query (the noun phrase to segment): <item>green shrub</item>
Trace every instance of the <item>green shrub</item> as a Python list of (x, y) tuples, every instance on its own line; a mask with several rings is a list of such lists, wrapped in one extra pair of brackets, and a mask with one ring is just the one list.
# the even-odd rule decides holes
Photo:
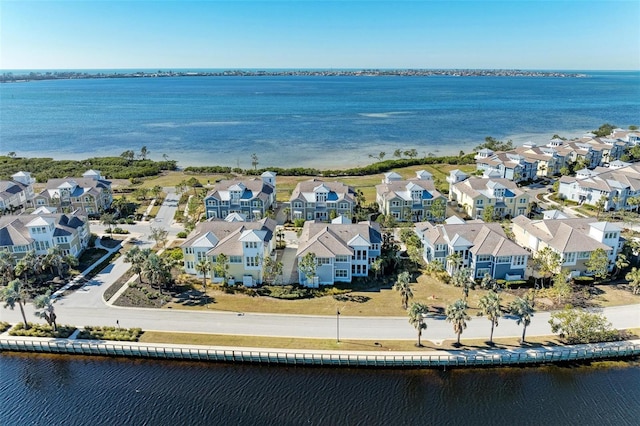
[(125, 229), (123, 229), (119, 227), (116, 227), (112, 229), (112, 233), (115, 234), (129, 234), (129, 231)]
[(2, 321), (0, 321), (0, 333), (2, 333), (9, 329), (11, 327), (10, 323)]
[(68, 338), (76, 329), (75, 327), (67, 325), (59, 325), (56, 332), (53, 331), (53, 327), (46, 324), (28, 323), (30, 328), (25, 329), (23, 323), (19, 323), (11, 329), (9, 333), (12, 336), (46, 337), (55, 338)]
[(100, 340), (125, 341), (137, 341), (142, 334), (142, 329), (138, 328), (131, 328), (127, 329), (114, 327), (102, 326), (85, 326), (83, 330), (80, 331), (77, 338), (79, 339)]
[(579, 276), (573, 278), (575, 284), (578, 285), (592, 285), (594, 281), (594, 278), (589, 276)]
[(188, 234), (186, 233), (188, 232), (182, 231), (178, 233), (177, 234), (177, 238), (187, 238)]

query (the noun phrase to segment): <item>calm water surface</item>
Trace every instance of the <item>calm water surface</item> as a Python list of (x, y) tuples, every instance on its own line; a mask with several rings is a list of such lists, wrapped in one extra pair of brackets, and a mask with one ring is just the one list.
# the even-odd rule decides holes
[(637, 425), (640, 417), (640, 365), (636, 363), (616, 363), (608, 368), (588, 367), (547, 367), (520, 369), (432, 370), (371, 370), (265, 367), (219, 364), (13, 354), (0, 354), (0, 424), (5, 425), (184, 425), (215, 425), (220, 424), (261, 425), (408, 425), (447, 424), (458, 425), (511, 424), (551, 425), (577, 424), (586, 425)]
[(416, 148), (420, 155), (457, 153), (462, 149), (467, 151), (489, 136), (523, 142), (547, 143), (553, 133), (568, 137), (578, 136), (607, 122), (622, 127), (640, 123), (640, 72), (588, 72), (588, 78), (470, 77), (315, 77), (297, 76), (275, 77), (204, 77), (39, 81), (0, 85), (0, 154), (14, 151), (21, 155), (49, 155), (55, 158), (86, 158), (98, 155), (118, 155), (129, 148), (137, 152), (141, 146), (146, 145), (153, 159), (160, 159), (164, 153), (184, 165), (228, 165), (250, 167), (250, 154), (258, 153), (261, 166), (351, 166), (371, 163), (370, 155), (385, 151), (389, 159), (395, 149)]

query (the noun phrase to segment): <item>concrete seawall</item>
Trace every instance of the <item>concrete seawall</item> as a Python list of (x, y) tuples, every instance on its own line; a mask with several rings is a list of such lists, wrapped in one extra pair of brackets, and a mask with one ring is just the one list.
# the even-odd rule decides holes
[(306, 366), (406, 368), (459, 367), (512, 366), (636, 357), (640, 355), (640, 340), (566, 346), (510, 349), (413, 352), (350, 352), (245, 348), (240, 348), (125, 342), (35, 338), (3, 337), (0, 341), (0, 351), (7, 351), (108, 356), (161, 359), (266, 364), (297, 365)]

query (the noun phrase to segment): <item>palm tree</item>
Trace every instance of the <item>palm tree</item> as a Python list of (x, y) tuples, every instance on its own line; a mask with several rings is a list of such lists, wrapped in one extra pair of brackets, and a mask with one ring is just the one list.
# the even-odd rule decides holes
[(409, 313), (409, 323), (417, 329), (418, 333), (418, 337), (417, 346), (422, 348), (421, 340), (422, 330), (426, 330), (427, 326), (423, 318), (428, 314), (429, 310), (428, 306), (420, 302), (412, 303)]
[(410, 284), (410, 276), (409, 272), (405, 271), (399, 274), (393, 288), (397, 291), (399, 291), (401, 296), (403, 309), (407, 310), (408, 306), (409, 298), (413, 298), (413, 295)]
[(462, 287), (464, 299), (465, 300), (467, 299), (470, 289), (473, 289), (475, 286), (475, 282), (471, 278), (471, 268), (461, 268), (456, 271), (453, 275), (452, 280), (454, 286), (458, 287)]
[(383, 260), (380, 256), (371, 263), (370, 268), (374, 273), (374, 276), (377, 280), (379, 272), (382, 270), (383, 264)]
[(7, 283), (14, 279), (15, 268), (14, 265), (15, 259), (12, 253), (5, 250), (0, 250), (0, 282), (3, 284)]
[(491, 323), (491, 330), (489, 342), (491, 344), (493, 344), (493, 337), (494, 327), (498, 326), (498, 321), (502, 314), (501, 306), (500, 305), (501, 301), (500, 297), (497, 293), (491, 290), (479, 300), (479, 307), (480, 311), (477, 316), (486, 316)]
[(56, 320), (57, 316), (54, 309), (53, 302), (50, 291), (47, 291), (47, 293), (37, 296), (34, 300), (35, 307), (39, 310), (35, 312), (35, 315), (40, 318), (42, 318), (52, 327), (54, 331), (57, 331), (57, 325)]
[(621, 270), (628, 267), (630, 263), (628, 261), (627, 256), (623, 253), (619, 253), (616, 259), (615, 264), (615, 273), (613, 274), (613, 278), (617, 278)]
[(68, 272), (70, 272), (70, 269), (76, 267), (80, 264), (79, 263), (78, 259), (74, 256), (70, 254), (63, 256), (63, 263), (66, 264), (67, 268), (68, 268)]
[(467, 326), (466, 321), (471, 319), (467, 312), (468, 304), (463, 300), (459, 299), (452, 304), (447, 306), (445, 311), (446, 317), (447, 322), (451, 322), (453, 325), (454, 331), (457, 335), (457, 341), (456, 345), (459, 346), (460, 344), (460, 337), (463, 331)]
[(463, 260), (462, 255), (458, 252), (454, 252), (452, 253), (446, 257), (446, 259), (450, 266), (452, 272), (454, 272), (458, 270), (462, 265), (463, 264)]
[(64, 262), (64, 258), (62, 250), (58, 245), (53, 247), (49, 248), (43, 262), (43, 268), (46, 267), (50, 268), (51, 274), (54, 275), (54, 266), (57, 270), (59, 278), (63, 278), (62, 270), (62, 266)]
[(518, 297), (510, 303), (509, 308), (509, 312), (517, 317), (516, 323), (519, 325), (523, 323), (523, 331), (522, 336), (521, 343), (525, 343), (525, 339), (526, 329), (530, 322), (533, 315), (534, 309), (531, 301), (527, 298)]
[(206, 284), (207, 274), (212, 270), (212, 266), (213, 266), (210, 261), (206, 258), (202, 258), (195, 266), (195, 270), (203, 275), (203, 293), (206, 292)]
[(100, 218), (100, 222), (104, 225), (108, 227), (108, 231), (111, 236), (112, 237), (113, 237), (112, 230), (112, 225), (116, 224), (114, 217), (114, 215), (109, 213), (104, 213)]
[(14, 279), (7, 284), (8, 285), (0, 290), (0, 300), (5, 302), (5, 308), (8, 307), (13, 310), (17, 302), (23, 318), (25, 329), (28, 329), (29, 327), (24, 310), (24, 305), (28, 297), (27, 291), (22, 281), (18, 279)]
[(142, 280), (142, 273), (144, 264), (146, 259), (149, 255), (151, 253), (150, 249), (146, 249), (142, 250), (134, 245), (130, 250), (126, 252), (124, 259), (124, 263), (130, 263), (132, 264), (131, 268), (134, 274), (138, 274), (138, 280), (141, 284)]
[(640, 293), (640, 269), (633, 267), (632, 270), (625, 275), (625, 279), (628, 281), (634, 295)]
[(35, 251), (31, 250), (24, 255), (16, 264), (15, 273), (18, 276), (22, 276), (25, 283), (26, 284), (30, 283), (28, 277), (30, 272), (33, 272), (35, 276), (39, 268), (39, 262), (38, 257)]
[(161, 287), (163, 276), (163, 266), (160, 258), (156, 253), (151, 253), (146, 259), (142, 267), (142, 273), (152, 286), (155, 282), (160, 287)]

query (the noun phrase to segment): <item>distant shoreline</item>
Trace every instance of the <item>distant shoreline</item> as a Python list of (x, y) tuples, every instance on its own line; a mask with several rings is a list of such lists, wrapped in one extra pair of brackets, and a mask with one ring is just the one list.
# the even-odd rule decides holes
[(0, 76), (0, 83), (24, 82), (44, 80), (93, 79), (126, 78), (153, 78), (176, 77), (288, 77), (292, 76), (361, 77), (395, 76), (402, 77), (426, 77), (443, 76), (466, 77), (506, 77), (563, 78), (583, 78), (588, 76), (583, 73), (578, 73), (554, 71), (498, 70), (456, 69), (449, 70), (427, 69), (388, 69), (333, 70), (238, 70), (210, 71), (165, 71), (159, 70), (154, 72), (144, 71), (115, 71), (111, 72), (69, 71), (37, 71), (15, 74), (9, 71), (3, 72)]

